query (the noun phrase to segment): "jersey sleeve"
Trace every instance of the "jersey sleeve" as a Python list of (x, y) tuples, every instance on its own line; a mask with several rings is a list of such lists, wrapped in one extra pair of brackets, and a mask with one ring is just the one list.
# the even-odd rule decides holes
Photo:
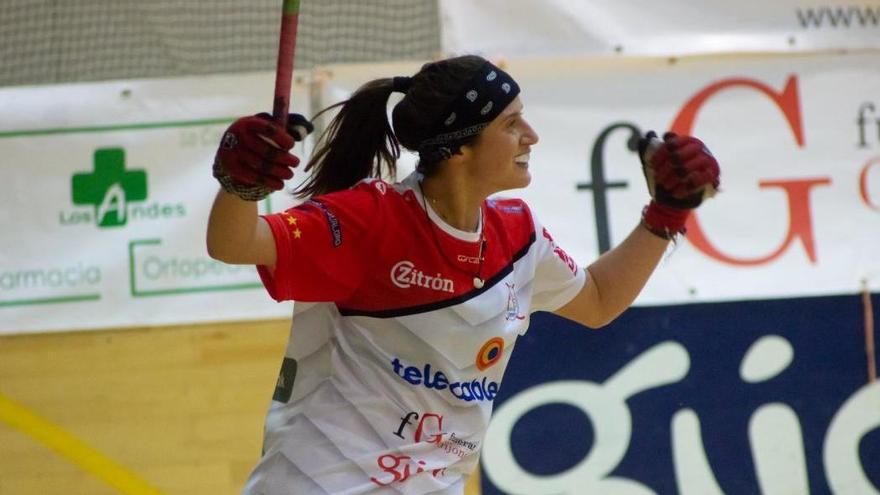
[(556, 243), (546, 228), (532, 214), (532, 219), (534, 223), (537, 261), (532, 300), (532, 311), (553, 311), (563, 306), (574, 298), (584, 285), (586, 278), (586, 271), (580, 268), (574, 260), (560, 247)]
[(274, 273), (263, 266), (257, 266), (262, 282), (275, 301), (294, 300), (308, 302), (337, 302), (345, 300), (361, 283), (368, 263), (366, 258), (382, 226), (379, 199), (369, 188), (356, 188), (311, 199), (300, 205), (280, 213), (262, 216), (270, 226), (275, 241), (277, 257)]

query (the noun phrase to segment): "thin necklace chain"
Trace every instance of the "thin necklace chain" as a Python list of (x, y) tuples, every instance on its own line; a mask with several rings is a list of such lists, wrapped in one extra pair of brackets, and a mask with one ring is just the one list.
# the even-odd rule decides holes
[(482, 288), (485, 282), (481, 275), (484, 257), (484, 251), (487, 243), (484, 235), (485, 223), (485, 214), (483, 216), (482, 203), (480, 207), (481, 213), (481, 220), (478, 258), (478, 267), (476, 272), (472, 273), (461, 268), (457, 263), (450, 260), (443, 248), (435, 232), (435, 227), (428, 213), (427, 197), (424, 192), (421, 182), (418, 182), (419, 190), (422, 196), (426, 219), (430, 231), (435, 245), (445, 259), (449, 263), (458, 270), (473, 276), (473, 286), (478, 289)]

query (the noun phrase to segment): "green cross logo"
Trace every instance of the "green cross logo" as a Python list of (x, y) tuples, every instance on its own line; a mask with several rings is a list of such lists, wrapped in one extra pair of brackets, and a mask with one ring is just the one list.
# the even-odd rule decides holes
[(73, 203), (77, 205), (94, 205), (98, 227), (115, 227), (124, 226), (127, 221), (127, 202), (144, 201), (147, 197), (147, 187), (146, 172), (142, 170), (125, 170), (125, 151), (121, 148), (103, 148), (95, 151), (94, 155), (93, 172), (74, 174), (71, 181)]

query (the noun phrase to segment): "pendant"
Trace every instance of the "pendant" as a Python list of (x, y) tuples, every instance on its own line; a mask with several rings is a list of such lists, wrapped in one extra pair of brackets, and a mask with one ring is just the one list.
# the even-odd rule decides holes
[(474, 277), (473, 282), (473, 284), (476, 289), (480, 289), (484, 287), (484, 282), (481, 278), (477, 277)]

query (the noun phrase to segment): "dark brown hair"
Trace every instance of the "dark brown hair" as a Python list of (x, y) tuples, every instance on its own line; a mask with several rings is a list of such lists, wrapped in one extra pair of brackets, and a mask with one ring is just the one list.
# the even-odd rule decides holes
[[(393, 78), (376, 79), (361, 86), (349, 99), (331, 106), (318, 113), (315, 118), (332, 109), (340, 109), (320, 138), (305, 170), (313, 172), (309, 180), (297, 189), (296, 196), (309, 197), (349, 188), (364, 178), (382, 176), (383, 166), (389, 175), (396, 174), (396, 161), (400, 154), (400, 147), (419, 152), (420, 143), (428, 139), (445, 111), (480, 67), (486, 62), (481, 56), (468, 55), (425, 64), (412, 78), (410, 87), (403, 98), (392, 110), (393, 129), (387, 118), (387, 103), (393, 88)], [(428, 175), (434, 172), (444, 158), (430, 153), (420, 153), (419, 170)]]

